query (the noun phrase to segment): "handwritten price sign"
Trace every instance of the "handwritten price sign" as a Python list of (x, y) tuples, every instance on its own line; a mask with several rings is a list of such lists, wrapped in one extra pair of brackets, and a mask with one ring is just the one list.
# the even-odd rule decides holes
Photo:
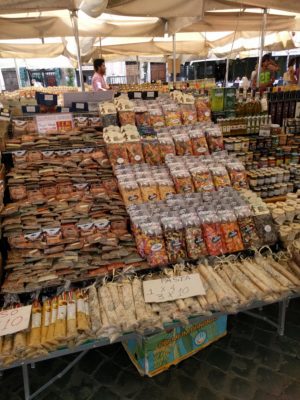
[(144, 299), (146, 303), (156, 303), (170, 301), (192, 297), (200, 295), (205, 295), (205, 290), (199, 274), (195, 272), (195, 274), (160, 279), (148, 280), (143, 282)]
[(24, 330), (28, 328), (31, 314), (31, 310), (32, 306), (26, 306), (3, 311), (0, 312), (0, 336), (11, 334)]

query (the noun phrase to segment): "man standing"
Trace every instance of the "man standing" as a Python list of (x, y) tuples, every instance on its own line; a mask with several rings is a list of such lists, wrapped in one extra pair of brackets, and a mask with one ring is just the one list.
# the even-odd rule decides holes
[(105, 60), (103, 59), (95, 59), (94, 62), (94, 68), (95, 72), (92, 78), (92, 87), (93, 91), (97, 92), (98, 91), (105, 91), (109, 90), (109, 86), (108, 86), (104, 77), (104, 76), (106, 72)]
[[(268, 87), (272, 87), (275, 79), (275, 74), (279, 69), (279, 67), (276, 63), (276, 62), (271, 59), (271, 54), (265, 54), (262, 58), (259, 87), (260, 91), (265, 91)], [(253, 80), (253, 86), (256, 87), (257, 85), (257, 73)]]

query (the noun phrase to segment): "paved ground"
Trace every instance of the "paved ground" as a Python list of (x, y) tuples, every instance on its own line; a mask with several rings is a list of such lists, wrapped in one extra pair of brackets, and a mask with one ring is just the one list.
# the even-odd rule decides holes
[[(230, 318), (227, 336), (187, 360), (154, 378), (141, 378), (120, 344), (91, 351), (66, 375), (37, 398), (40, 400), (154, 400), (300, 400), (300, 301), (292, 300), (288, 311), (286, 333), (285, 337), (278, 337), (273, 328), (264, 322), (242, 314)], [(0, 387), (0, 400), (21, 400), (23, 395), (21, 368), (5, 372)], [(30, 371), (32, 386), (34, 390), (65, 366), (73, 357), (66, 357), (37, 364), (36, 369)], [(276, 316), (277, 307), (270, 306), (263, 311), (269, 315)]]

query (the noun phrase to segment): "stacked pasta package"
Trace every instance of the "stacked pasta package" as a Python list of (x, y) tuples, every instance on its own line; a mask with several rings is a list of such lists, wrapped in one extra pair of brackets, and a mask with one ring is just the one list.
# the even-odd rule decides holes
[[(98, 288), (94, 285), (85, 289), (77, 289), (61, 293), (51, 298), (37, 299), (33, 300), (30, 326), (28, 330), (5, 336), (0, 338), (0, 363), (5, 366), (17, 361), (44, 356), (49, 352), (63, 348), (77, 346), (91, 340), (107, 339), (113, 341), (128, 333), (137, 332), (142, 334), (161, 329), (173, 322), (188, 323), (188, 317), (211, 315), (215, 312), (234, 313), (247, 306), (254, 305), (259, 301), (273, 302), (300, 290), (300, 272), (299, 257), (292, 259), (287, 254), (283, 255), (284, 261), (271, 255), (263, 256), (258, 252), (252, 260), (235, 260), (231, 257), (220, 260), (213, 266), (200, 263), (195, 266), (180, 264), (157, 273), (141, 278), (124, 275), (110, 282), (104, 282)], [(192, 297), (159, 303), (145, 303), (142, 280), (168, 278), (175, 276), (185, 276), (192, 273), (198, 273), (206, 291), (205, 295)], [(16, 301), (8, 308), (20, 306)]]

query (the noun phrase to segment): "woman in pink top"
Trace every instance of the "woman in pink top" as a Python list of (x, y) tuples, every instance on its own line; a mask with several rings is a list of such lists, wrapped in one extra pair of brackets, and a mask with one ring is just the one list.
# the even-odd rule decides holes
[(94, 62), (94, 68), (95, 72), (92, 78), (92, 87), (93, 91), (97, 92), (98, 91), (106, 91), (110, 89), (105, 80), (104, 76), (106, 72), (105, 60), (103, 59), (95, 59)]

